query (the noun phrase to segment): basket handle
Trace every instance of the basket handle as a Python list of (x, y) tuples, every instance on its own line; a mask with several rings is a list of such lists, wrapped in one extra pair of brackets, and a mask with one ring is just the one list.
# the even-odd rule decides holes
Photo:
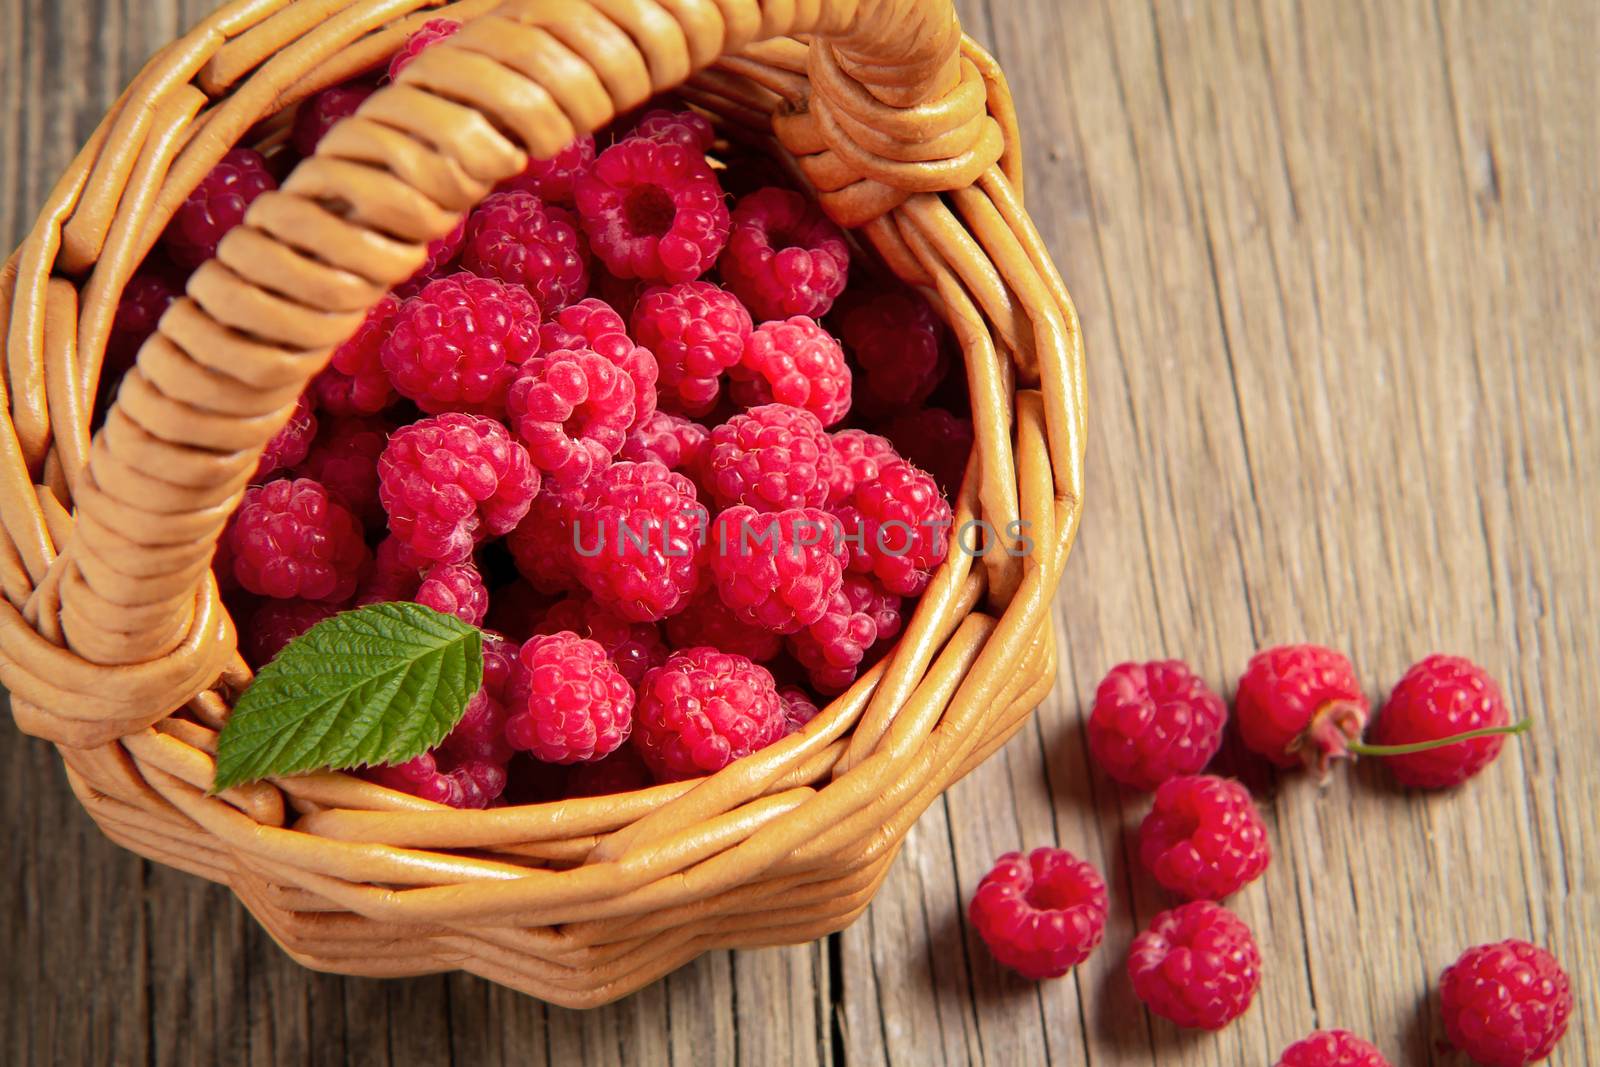
[(260, 196), (146, 341), (91, 449), (76, 491), (76, 527), (49, 580), (67, 648), (20, 665), (51, 703), (18, 690), (32, 708), (27, 729), (73, 745), (100, 744), (150, 724), (212, 683), (234, 659), (234, 638), (210, 570), (215, 545), (266, 443), (288, 418), (301, 391), (378, 299), (420, 267), (426, 243), (446, 233), (500, 181), (521, 171), (529, 153), (542, 158), (715, 61), (766, 38), (809, 34), (810, 97), (785, 104), (774, 124), (836, 218), (852, 226), (880, 216), (916, 192), (964, 188), (1000, 156), (1000, 136), (986, 113), (981, 81), (959, 58), (961, 32), (950, 0), (681, 0), (666, 6), (649, 0), (510, 0), (425, 52), (323, 139), (277, 191)]

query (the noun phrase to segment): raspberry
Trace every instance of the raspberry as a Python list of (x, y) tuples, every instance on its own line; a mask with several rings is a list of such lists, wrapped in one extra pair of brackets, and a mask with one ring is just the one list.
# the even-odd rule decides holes
[(778, 635), (740, 620), (712, 590), (698, 596), (681, 611), (667, 619), (664, 624), (669, 642), (675, 648), (705, 646), (746, 657), (757, 663), (763, 663), (776, 659), (782, 647), (782, 638)]
[(797, 507), (821, 507), (828, 502), (835, 452), (828, 435), (817, 418), (806, 410), (776, 404), (759, 406), (712, 429), (703, 477), (714, 502), (723, 507), (742, 503), (761, 511), (774, 512)]
[(800, 314), (789, 319), (765, 322), (750, 334), (738, 365), (731, 372), (733, 379), (732, 398), (744, 408), (774, 402), (805, 408), (817, 416), (826, 427), (840, 422), (849, 411), (851, 400), (851, 374), (837, 341), (812, 319)]
[(921, 468), (930, 472), (948, 497), (953, 497), (959, 490), (976, 440), (971, 422), (938, 408), (927, 408), (899, 416), (883, 426), (884, 433), (906, 459)]
[(833, 432), (830, 436), (835, 456), (827, 505), (830, 509), (848, 503), (857, 486), (876, 480), (884, 463), (901, 458), (893, 445), (883, 437), (857, 428)]
[(581, 589), (578, 562), (574, 549), (579, 514), (586, 496), (582, 489), (563, 490), (552, 486), (543, 488), (535, 498), (525, 518), (507, 537), (506, 543), (519, 573), (540, 593), (553, 594)]
[(1147, 663), (1126, 663), (1113, 667), (1099, 685), (1087, 727), (1088, 743), (1092, 754), (1112, 779), (1131, 788), (1153, 790), (1167, 779), (1200, 772), (1220, 748), (1227, 715), (1223, 702), (1205, 683), (1180, 661), (1156, 661)]
[(394, 536), (390, 535), (381, 539), (375, 547), (373, 562), (356, 592), (355, 603), (357, 607), (377, 603), (407, 601), (412, 599), (420, 586), (422, 565), (411, 553), (404, 543)]
[[(1472, 730), (1507, 726), (1510, 716), (1498, 685), (1482, 668), (1461, 657), (1432, 655), (1412, 666), (1395, 686), (1374, 725), (1372, 740), (1386, 746), (1433, 741)], [(1385, 765), (1402, 784), (1415, 787), (1444, 788), (1460, 784), (1481, 771), (1497, 757), (1505, 741), (1504, 735), (1482, 737), (1412, 754), (1385, 757)]]
[(945, 559), (952, 516), (950, 507), (931, 477), (903, 460), (882, 463), (877, 480), (858, 485), (849, 505), (837, 511), (851, 547), (851, 569), (874, 574), (888, 591), (904, 596), (919, 595), (931, 580), (931, 571)]
[(1469, 948), (1441, 977), (1439, 996), (1448, 1041), (1474, 1061), (1489, 1067), (1516, 1067), (1546, 1059), (1565, 1034), (1573, 1007), (1570, 979), (1550, 952), (1527, 942), (1513, 939)]
[(290, 137), (294, 149), (303, 158), (312, 156), (318, 144), (330, 129), (341, 120), (355, 113), (359, 107), (375, 90), (372, 85), (356, 82), (351, 82), (330, 87), (319, 92), (301, 103), (294, 116)]
[(595, 797), (630, 792), (652, 786), (653, 780), (649, 770), (631, 745), (625, 745), (602, 759), (575, 765), (566, 778), (565, 796), (569, 798)]
[(378, 462), (380, 499), (389, 517), (389, 529), (418, 560), (451, 563), (465, 561), (477, 541), (507, 533), (522, 520), (539, 488), (539, 477), (525, 450), (500, 423), (476, 415), (449, 413), (422, 420), (393, 433)]
[(459, 563), (435, 563), (422, 574), (420, 584), (411, 598), (416, 602), (439, 612), (455, 616), (469, 625), (476, 626), (482, 623), (488, 611), (489, 594), (476, 568), (467, 562)]
[(530, 637), (551, 606), (550, 598), (525, 580), (519, 579), (497, 588), (491, 593), (489, 610), (484, 623), (486, 629), (497, 631), (520, 643)]
[(320, 484), (309, 479), (286, 479), (247, 489), (226, 533), (235, 578), (246, 591), (269, 597), (337, 602), (350, 599), (370, 558), (359, 524), (342, 504), (331, 498)]
[(803, 729), (820, 713), (818, 707), (801, 687), (791, 685), (779, 688), (778, 693), (783, 706), (787, 732), (796, 733)]
[(674, 652), (665, 665), (648, 672), (640, 686), (634, 726), (633, 745), (659, 782), (681, 780), (711, 773), (784, 737), (786, 726), (784, 710), (770, 672), (745, 657), (703, 646)]
[(161, 317), (172, 303), (183, 293), (185, 278), (179, 271), (153, 256), (137, 269), (124, 288), (113, 319), (101, 375), (101, 390), (108, 392), (134, 363), (138, 350), (155, 331)]
[(424, 262), (412, 276), (394, 290), (395, 295), (403, 301), (414, 296), (429, 283), (439, 278), (447, 267), (454, 263), (465, 241), (467, 219), (462, 218), (450, 232), (426, 245)]
[(1275, 1067), (1392, 1067), (1374, 1045), (1346, 1030), (1334, 1029), (1318, 1031), (1288, 1047), (1279, 1058)]
[(511, 683), (506, 738), (514, 750), (525, 751), (544, 762), (562, 764), (592, 761), (611, 753), (626, 741), (632, 728), (634, 692), (598, 642), (564, 631), (548, 635), (535, 635), (522, 645)]
[(604, 357), (588, 349), (560, 349), (535, 356), (521, 366), (509, 389), (507, 403), (509, 422), (526, 447), (532, 461), (551, 485), (579, 486), (607, 464), (623, 445), (634, 418), (634, 383), (627, 373)]
[(318, 420), (306, 394), (301, 394), (288, 420), (267, 443), (251, 481), (263, 482), (301, 463), (309, 453), (318, 428)]
[(729, 216), (717, 178), (702, 157), (678, 144), (665, 144), (643, 138), (629, 138), (601, 152), (593, 167), (577, 179), (574, 190), (575, 203), (593, 251), (618, 278), (646, 278), (672, 283), (693, 280), (711, 267), (728, 237)]
[[(514, 752), (505, 739), (505, 725), (509, 712), (496, 694), (498, 689), (487, 681), (498, 656), (493, 649), (496, 642), (486, 642), (484, 646), (485, 684), (469, 701), (463, 716), (439, 746), (440, 751), (459, 760), (487, 763), (506, 767)], [(503, 669), (509, 674), (510, 665), (507, 661)]]
[(1210, 901), (1194, 901), (1158, 914), (1131, 945), (1128, 967), (1135, 994), (1151, 1011), (1183, 1027), (1219, 1030), (1248, 1009), (1261, 980), (1261, 958), (1250, 928), (1228, 910)]
[(395, 400), (395, 393), (381, 358), (381, 349), (402, 304), (394, 296), (386, 294), (369, 312), (355, 333), (335, 350), (328, 366), (312, 382), (321, 410), (338, 415), (369, 415), (378, 413)]
[(1201, 774), (1168, 779), (1156, 792), (1153, 809), (1142, 822), (1139, 833), (1141, 861), (1163, 887), (1188, 898), (1218, 900), (1230, 895), (1264, 873), (1272, 856), (1265, 827), (1246, 787), (1235, 781)]
[(672, 110), (659, 108), (646, 111), (634, 124), (629, 135), (668, 144), (675, 144), (702, 156), (710, 150), (715, 139), (715, 133), (710, 121), (700, 114), (686, 109)]
[(628, 374), (634, 385), (634, 427), (638, 426), (655, 413), (658, 371), (655, 357), (645, 348), (629, 339), (622, 317), (609, 305), (599, 299), (587, 298), (560, 310), (540, 328), (541, 347), (545, 351), (587, 348), (605, 357)]
[(629, 685), (637, 686), (647, 671), (666, 662), (669, 652), (655, 623), (631, 622), (589, 599), (571, 598), (552, 605), (532, 632), (546, 634), (568, 631), (598, 642)]
[(258, 601), (238, 628), (241, 652), (256, 671), (275, 658), (288, 643), (308, 630), (317, 623), (333, 616), (340, 610), (336, 605), (310, 600), (265, 598)]
[(822, 317), (845, 288), (850, 262), (849, 250), (842, 232), (808, 197), (788, 189), (768, 187), (740, 198), (732, 214), (728, 239), (718, 265), (723, 280), (759, 320), (782, 319), (798, 315)]
[(656, 621), (681, 609), (699, 585), (704, 568), (700, 542), (707, 523), (707, 510), (698, 502), (692, 481), (656, 463), (618, 462), (603, 470), (586, 489), (586, 499), (576, 519), (574, 554), (579, 580), (596, 598), (623, 617), (633, 621)]
[(948, 373), (951, 361), (949, 333), (930, 305), (914, 290), (905, 287), (853, 289), (835, 305), (830, 323), (856, 368), (855, 404), (859, 414), (878, 420), (900, 412), (909, 413), (922, 406)]
[(828, 513), (815, 508), (795, 508), (769, 514), (741, 505), (725, 509), (714, 522), (711, 532), (710, 570), (720, 597), (740, 621), (777, 633), (792, 634), (820, 619), (841, 587), (845, 555), (836, 523)]
[(714, 407), (720, 393), (721, 375), (739, 362), (752, 331), (751, 315), (734, 295), (708, 282), (689, 281), (670, 287), (652, 287), (642, 294), (631, 312), (632, 335), (655, 356), (659, 365), (663, 404), (685, 415), (704, 415)]
[(1365, 728), (1369, 706), (1349, 659), (1332, 649), (1307, 644), (1275, 647), (1255, 654), (1241, 677), (1235, 699), (1235, 712), (1242, 740), (1249, 749), (1285, 769), (1302, 763), (1325, 775), (1332, 760), (1348, 755), (1350, 742), (1359, 738)]
[(901, 598), (885, 591), (873, 578), (856, 574), (847, 574), (819, 620), (788, 638), (788, 647), (795, 658), (808, 672), (811, 683), (818, 691), (827, 694), (840, 693), (849, 688), (872, 653), (899, 633), (902, 624)]
[(388, 67), (388, 77), (392, 80), (425, 49), (438, 41), (454, 35), (461, 27), (460, 23), (450, 19), (437, 18), (426, 21), (418, 30), (412, 32), (399, 50), (391, 57)]
[(506, 391), (518, 367), (539, 351), (539, 309), (533, 297), (523, 288), (462, 272), (430, 282), (402, 305), (380, 350), (381, 362), (396, 389), (428, 413), (461, 410), (494, 415), (503, 412)]
[(521, 174), (505, 181), (497, 188), (501, 191), (521, 191), (533, 194), (549, 204), (572, 205), (576, 180), (592, 166), (596, 157), (596, 147), (594, 137), (583, 134), (548, 160), (532, 160)]
[(523, 286), (536, 297), (540, 308), (548, 313), (582, 298), (588, 287), (587, 254), (572, 216), (563, 209), (546, 204), (530, 192), (513, 191), (493, 194), (482, 202), (467, 218), (462, 264), (470, 272)]
[(459, 809), (484, 809), (504, 791), (507, 779), (505, 766), (478, 760), (458, 760), (443, 752), (436, 751), (419, 756), (403, 764), (368, 768), (363, 774), (367, 779), (385, 787)]
[(322, 484), (330, 494), (346, 506), (368, 530), (383, 528), (386, 516), (379, 498), (377, 464), (388, 440), (388, 425), (380, 419), (357, 417), (319, 418), (319, 431), (307, 455), (296, 470), (297, 476), (310, 478)]
[(278, 188), (263, 156), (250, 148), (235, 148), (228, 151), (176, 210), (163, 235), (165, 245), (173, 260), (182, 267), (194, 269), (214, 256), (224, 235), (243, 220), (248, 207), (261, 193)]
[(619, 459), (637, 462), (651, 460), (661, 463), (670, 470), (683, 472), (694, 478), (697, 474), (710, 442), (710, 431), (699, 424), (677, 415), (658, 411), (634, 427), (618, 454)]
[(1031, 980), (1060, 977), (1087, 958), (1104, 938), (1109, 899), (1103, 878), (1093, 866), (1062, 849), (1041, 847), (1025, 856), (1018, 852), (1004, 853), (980, 882), (968, 909), (970, 921), (997, 961)]

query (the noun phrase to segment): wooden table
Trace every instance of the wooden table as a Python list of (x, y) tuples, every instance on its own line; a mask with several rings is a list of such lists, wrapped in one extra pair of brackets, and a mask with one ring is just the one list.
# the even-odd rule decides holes
[[(1342, 1025), (1376, 1038), (1397, 1065), (1445, 1064), (1432, 982), (1466, 945), (1516, 935), (1551, 946), (1574, 976), (1580, 1010), (1554, 1063), (1600, 1063), (1600, 870), (1597, 866), (1600, 543), (1600, 7), (1584, 1), (966, 0), (965, 24), (1008, 68), (1027, 136), (1028, 201), (1071, 286), (1088, 332), (1093, 406), (1088, 516), (1059, 598), (1061, 679), (1030, 728), (925, 814), (867, 916), (828, 942), (784, 950), (713, 954), (632, 998), (589, 1014), (555, 1009), (463, 976), (382, 982), (313, 975), (290, 963), (223, 890), (118, 852), (76, 807), (51, 749), (0, 729), (0, 809), (11, 876), (0, 881), (0, 1059), (14, 1063), (853, 1063), (1262, 1064), (1313, 1027)], [(1537, 729), (1469, 787), (1438, 797), (1399, 792), (1374, 763), (1341, 770), (1328, 787), (1265, 772), (1230, 749), (1220, 763), (1259, 793), (1276, 855), (1267, 876), (1233, 901), (1263, 943), (1267, 978), (1250, 1014), (1218, 1037), (1187, 1035), (1140, 1012), (1121, 970), (1129, 938), (1163, 903), (1127, 846), (1147, 799), (1115, 787), (1086, 759), (1081, 716), (1100, 674), (1122, 658), (1181, 657), (1227, 687), (1256, 647), (1307, 637), (1349, 650), (1376, 698), (1414, 660), (1435, 649), (1467, 653), (1489, 667)], [(0, 231), (14, 244), (66, 160), (146, 54), (201, 14), (208, 0), (11, 0), (0, 7), (0, 88), (11, 105), (0, 146)], [(1107, 943), (1072, 977), (1036, 986), (999, 970), (962, 920), (964, 901), (999, 852), (1057, 842), (1100, 865), (1114, 889)]]

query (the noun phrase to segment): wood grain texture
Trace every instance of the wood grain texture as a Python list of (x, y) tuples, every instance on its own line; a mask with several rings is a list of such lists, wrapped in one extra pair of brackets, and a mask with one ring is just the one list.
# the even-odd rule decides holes
[[(1467, 944), (1514, 935), (1549, 944), (1575, 977), (1580, 1010), (1554, 1064), (1600, 1063), (1600, 872), (1593, 815), (1600, 772), (1600, 563), (1600, 167), (1600, 11), (1586, 1), (1160, 0), (965, 0), (965, 23), (1006, 65), (1028, 137), (1029, 203), (1076, 297), (1089, 338), (1093, 425), (1088, 516), (1059, 600), (1061, 682), (1028, 729), (927, 812), (867, 915), (827, 944), (710, 956), (623, 1002), (588, 1014), (555, 1009), (463, 976), (384, 982), (313, 975), (288, 962), (224, 891), (119, 852), (78, 811), (52, 749), (0, 729), (0, 821), (13, 876), (0, 881), (0, 1058), (13, 1063), (1095, 1064), (1261, 1065), (1314, 1026), (1346, 1026), (1374, 1037), (1397, 1065), (1459, 1063), (1439, 1051), (1435, 976)], [(1257, 646), (1307, 637), (1348, 649), (1376, 696), (1429, 650), (1461, 651), (1485, 663), (1539, 728), (1466, 789), (1429, 798), (1397, 791), (1368, 763), (1326, 787), (1263, 772), (1230, 747), (1219, 763), (1258, 791), (1276, 850), (1272, 869), (1234, 902), (1263, 943), (1267, 977), (1255, 1008), (1220, 1037), (1187, 1035), (1140, 1012), (1121, 971), (1128, 940), (1165, 902), (1132, 861), (1127, 839), (1148, 803), (1098, 775), (1085, 754), (1080, 719), (1098, 676), (1119, 659), (1180, 655), (1225, 689)], [(0, 89), (14, 105), (0, 133), (0, 232), (14, 245), (70, 154), (145, 55), (203, 13), (207, 0), (16, 0), (0, 6)], [(998, 852), (1056, 842), (1101, 865), (1114, 889), (1107, 944), (1071, 978), (1034, 986), (996, 968), (963, 921), (962, 905)]]

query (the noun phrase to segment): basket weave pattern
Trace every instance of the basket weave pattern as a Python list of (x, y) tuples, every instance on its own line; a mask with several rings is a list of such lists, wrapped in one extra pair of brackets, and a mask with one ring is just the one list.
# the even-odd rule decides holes
[[(0, 407), (0, 672), (19, 728), (58, 745), (73, 790), (108, 837), (143, 855), (228, 885), (288, 953), (312, 968), (372, 976), (464, 969), (566, 1006), (596, 1005), (633, 991), (710, 948), (795, 943), (841, 929), (865, 908), (910, 826), (935, 797), (1011, 736), (1051, 685), (1056, 661), (1049, 607), (1080, 518), (1085, 408), (1081, 340), (1071, 300), (1023, 208), (1016, 120), (995, 62), (961, 33), (949, 0), (462, 0), (236, 0), (154, 58), (120, 99), (53, 191), (34, 229), (0, 272), (7, 397)], [(209, 793), (217, 732), (249, 676), (209, 567), (215, 543), (270, 438), (307, 383), (378, 298), (420, 265), (424, 249), (501, 181), (658, 92), (674, 88), (732, 138), (764, 146), (798, 170), (828, 212), (928, 295), (963, 348), (978, 446), (956, 503), (957, 526), (979, 517), (998, 533), (987, 556), (950, 553), (893, 652), (800, 732), (708, 778), (618, 796), (459, 812), (330, 772)], [(183, 199), (232, 144), (281, 141), (292, 105), (381, 62), (421, 20), (444, 15), (467, 22), (328, 135), (277, 191), (260, 197), (139, 353), (102, 428), (91, 437), (90, 418), (112, 316), (123, 287)]]

